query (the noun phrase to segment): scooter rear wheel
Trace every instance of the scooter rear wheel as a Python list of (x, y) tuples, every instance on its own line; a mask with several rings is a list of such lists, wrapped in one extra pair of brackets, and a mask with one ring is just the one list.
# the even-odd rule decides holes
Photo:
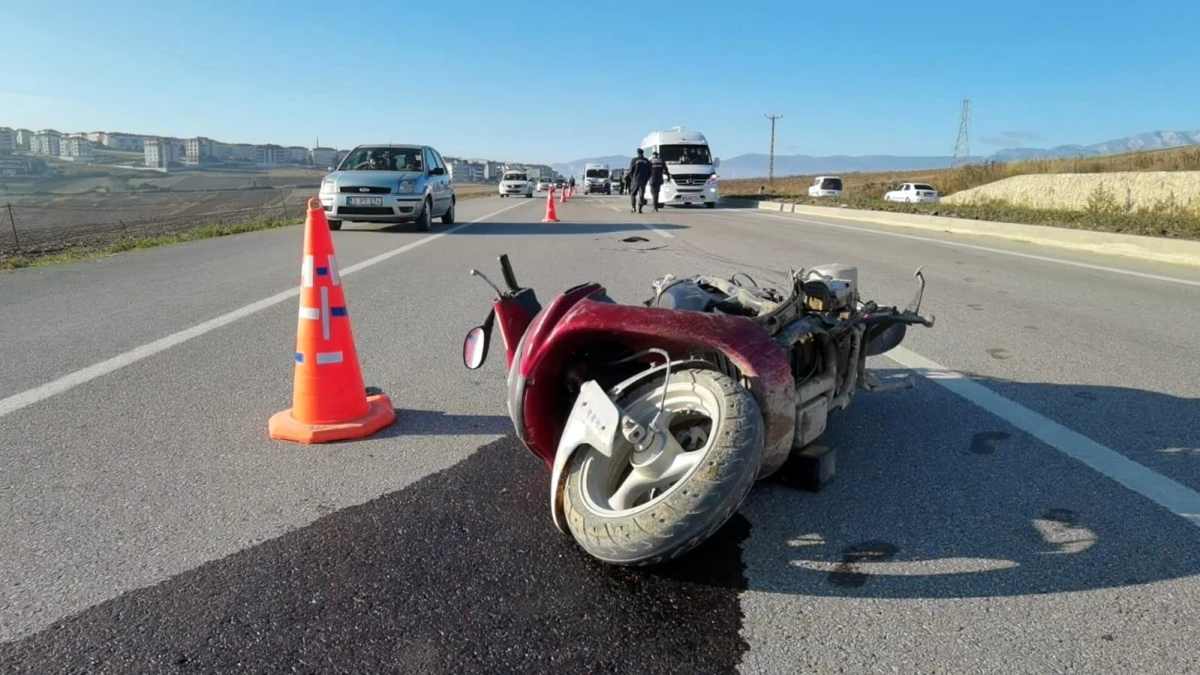
[(657, 565), (687, 552), (716, 532), (737, 510), (753, 487), (764, 453), (764, 425), (760, 409), (752, 395), (729, 377), (713, 370), (689, 369), (673, 373), (668, 383), (659, 380), (635, 390), (616, 402), (641, 424), (648, 425), (657, 412), (666, 387), (665, 421), (682, 452), (674, 453), (648, 467), (636, 468), (631, 464), (635, 448), (621, 436), (611, 459), (590, 448), (582, 448), (571, 459), (563, 502), (568, 528), (581, 547), (594, 557), (608, 563), (629, 566)]

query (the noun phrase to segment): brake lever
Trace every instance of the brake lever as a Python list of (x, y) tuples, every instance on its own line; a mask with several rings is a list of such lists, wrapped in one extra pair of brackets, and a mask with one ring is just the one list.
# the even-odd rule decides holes
[(917, 292), (908, 306), (905, 311), (917, 314), (919, 310), (926, 284), (926, 281), (922, 273), (923, 265), (914, 272), (914, 277), (919, 280), (919, 286)]

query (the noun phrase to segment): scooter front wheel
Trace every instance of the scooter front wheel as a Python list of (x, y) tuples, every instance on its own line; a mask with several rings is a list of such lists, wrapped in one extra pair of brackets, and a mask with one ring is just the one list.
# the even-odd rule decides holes
[(654, 565), (677, 557), (709, 538), (735, 513), (753, 487), (764, 453), (764, 425), (760, 409), (752, 395), (727, 375), (704, 369), (688, 369), (672, 373), (668, 382), (658, 381), (634, 390), (616, 403), (642, 425), (649, 425), (663, 403), (662, 426), (672, 434), (662, 454), (647, 463), (645, 457), (635, 457), (635, 447), (621, 436), (610, 459), (590, 448), (582, 448), (571, 458), (563, 503), (568, 528), (580, 546), (592, 556), (607, 563), (630, 566)]

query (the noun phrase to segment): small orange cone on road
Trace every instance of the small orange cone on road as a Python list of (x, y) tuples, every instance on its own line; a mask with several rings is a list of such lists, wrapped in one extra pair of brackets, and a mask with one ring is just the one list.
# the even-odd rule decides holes
[(555, 223), (560, 221), (557, 219), (553, 191), (552, 187), (548, 190), (548, 195), (545, 215), (541, 222), (548, 223)]
[(358, 359), (328, 223), (322, 206), (316, 198), (309, 201), (304, 233), (299, 318), (295, 353), (293, 407), (272, 416), (268, 423), (269, 438), (304, 443), (320, 443), (366, 437), (392, 424), (395, 419), (395, 410), (385, 393), (367, 395)]

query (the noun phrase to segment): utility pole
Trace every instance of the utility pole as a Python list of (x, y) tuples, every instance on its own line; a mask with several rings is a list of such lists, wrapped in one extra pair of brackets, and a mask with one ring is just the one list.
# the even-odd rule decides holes
[(952, 166), (956, 167), (970, 162), (969, 136), (970, 120), (971, 115), (970, 108), (970, 99), (963, 99), (962, 104), (959, 129), (954, 151), (954, 156), (952, 162)]
[(770, 149), (769, 158), (769, 169), (768, 184), (773, 185), (773, 180), (775, 161), (775, 134), (776, 120), (783, 117), (783, 115), (766, 114), (765, 117), (770, 120), (771, 124)]

